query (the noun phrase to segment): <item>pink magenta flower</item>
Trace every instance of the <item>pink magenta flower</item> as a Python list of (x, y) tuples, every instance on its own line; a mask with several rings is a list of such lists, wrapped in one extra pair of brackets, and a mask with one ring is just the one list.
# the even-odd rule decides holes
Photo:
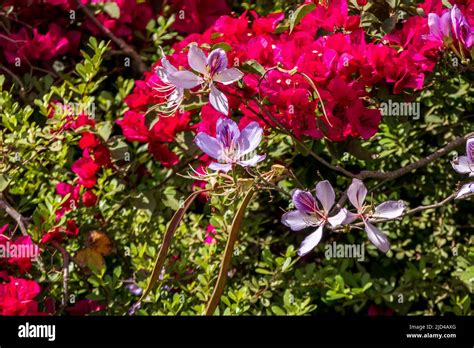
[[(309, 192), (297, 189), (293, 193), (292, 200), (296, 210), (288, 212), (283, 215), (281, 220), (284, 225), (290, 228), (294, 231), (299, 231), (306, 228), (313, 227), (317, 227), (316, 230), (304, 239), (298, 251), (299, 256), (303, 256), (315, 248), (321, 240), (324, 227), (328, 222), (334, 227), (340, 225), (346, 216), (346, 211), (341, 210), (336, 216), (329, 217), (329, 214), (335, 202), (335, 192), (328, 180), (319, 182), (316, 186), (316, 198)], [(321, 209), (319, 206), (317, 200), (321, 203)]]
[[(461, 156), (454, 159), (451, 163), (455, 171), (462, 174), (469, 174), (470, 178), (474, 176), (474, 138), (469, 138), (466, 143), (466, 156)], [(463, 185), (457, 194), (456, 198), (460, 198), (470, 193), (474, 193), (474, 182), (470, 182), (470, 183)]]
[(377, 205), (373, 212), (370, 206), (364, 204), (367, 193), (367, 189), (361, 180), (357, 179), (354, 179), (348, 189), (347, 194), (348, 198), (352, 204), (357, 210), (357, 214), (346, 210), (346, 218), (342, 224), (348, 224), (359, 218), (363, 220), (365, 226), (365, 230), (370, 241), (380, 250), (385, 253), (389, 250), (390, 244), (386, 235), (369, 222), (372, 218), (392, 219), (401, 216), (405, 208), (404, 202), (390, 200)]
[(214, 236), (217, 232), (215, 227), (213, 225), (209, 224), (206, 229), (204, 243), (209, 245), (214, 244), (218, 241), (216, 239)]
[(232, 120), (228, 118), (221, 118), (217, 121), (216, 132), (216, 137), (213, 137), (203, 132), (198, 133), (195, 139), (196, 145), (209, 156), (219, 161), (209, 164), (210, 169), (218, 171), (226, 172), (230, 171), (235, 164), (245, 167), (253, 166), (265, 159), (266, 155), (255, 155), (254, 151), (261, 141), (263, 131), (257, 122), (252, 122), (245, 127), (241, 132), (236, 123)]

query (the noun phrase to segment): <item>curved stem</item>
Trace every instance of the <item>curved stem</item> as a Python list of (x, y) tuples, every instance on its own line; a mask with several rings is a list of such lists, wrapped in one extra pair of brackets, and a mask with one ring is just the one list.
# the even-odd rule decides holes
[(131, 308), (137, 308), (138, 306), (146, 297), (153, 289), (153, 288), (156, 283), (163, 268), (164, 263), (174, 234), (185, 213), (191, 204), (199, 194), (205, 192), (209, 191), (209, 189), (205, 189), (203, 190), (195, 191), (186, 199), (179, 209), (175, 212), (167, 229), (163, 238), (160, 250), (156, 259), (155, 263), (150, 280), (147, 287), (143, 293), (138, 301)]
[(243, 200), (233, 221), (225, 249), (216, 285), (207, 306), (205, 315), (209, 316), (213, 314), (219, 302), (225, 286), (235, 244), (241, 224), (246, 208), (256, 190), (253, 187), (248, 190), (246, 195)]

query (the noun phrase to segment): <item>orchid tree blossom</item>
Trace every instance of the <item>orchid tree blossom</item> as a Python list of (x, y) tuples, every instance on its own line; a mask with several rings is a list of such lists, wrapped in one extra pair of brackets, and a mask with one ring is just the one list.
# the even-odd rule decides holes
[[(176, 83), (177, 79), (176, 73), (177, 75), (180, 71), (168, 61), (163, 51), (160, 46), (161, 54), (161, 66), (156, 67), (155, 71), (162, 83), (160, 84), (155, 83), (152, 87), (157, 91), (165, 94), (166, 104), (159, 112), (163, 115), (173, 115), (179, 108), (184, 98), (184, 89), (181, 83)], [(150, 110), (157, 110), (163, 105), (158, 105)], [(195, 76), (192, 72), (188, 71), (186, 72)], [(184, 71), (181, 71), (181, 76)]]
[(427, 38), (431, 40), (440, 42), (446, 47), (451, 46), (455, 39), (465, 47), (468, 51), (474, 43), (474, 32), (469, 23), (459, 8), (455, 5), (452, 9), (446, 11), (440, 16), (434, 13), (430, 13), (428, 16), (428, 25), (430, 30), (430, 34)]
[(474, 32), (466, 18), (462, 13), (460, 9), (455, 4), (451, 10), (451, 22), (454, 36), (457, 40), (463, 44), (466, 49), (470, 49), (470, 48), (474, 43)]
[(237, 81), (243, 77), (243, 73), (235, 67), (228, 68), (228, 60), (225, 52), (222, 48), (215, 49), (206, 57), (205, 53), (194, 44), (190, 46), (188, 56), (188, 61), (191, 68), (202, 75), (200, 82), (205, 84), (210, 89), (209, 100), (212, 106), (218, 111), (227, 116), (229, 111), (228, 100), (224, 93), (218, 90), (215, 83), (217, 82), (228, 85)]
[(209, 90), (209, 100), (212, 106), (218, 111), (227, 116), (229, 112), (228, 100), (224, 93), (218, 90), (216, 86), (216, 82), (228, 85), (237, 81), (243, 77), (243, 73), (236, 68), (227, 68), (228, 60), (225, 51), (219, 48), (211, 51), (207, 58), (203, 51), (194, 44), (190, 46), (188, 54), (188, 63), (190, 67), (201, 75), (198, 75), (191, 71), (187, 70), (179, 70), (170, 63), (161, 49), (162, 55), (161, 66), (156, 67), (155, 71), (163, 84), (154, 86), (154, 89), (161, 93), (165, 93), (166, 103), (163, 114), (173, 115), (178, 109), (184, 98), (184, 91), (187, 89), (192, 89), (200, 85)]
[(335, 195), (334, 190), (328, 180), (317, 183), (316, 188), (316, 198), (309, 192), (297, 189), (292, 193), (292, 200), (296, 210), (288, 212), (283, 215), (281, 220), (284, 225), (295, 231), (299, 231), (306, 228), (316, 228), (316, 230), (306, 237), (303, 241), (298, 252), (299, 256), (303, 256), (315, 248), (321, 240), (324, 226), (328, 223), (335, 227), (341, 224), (346, 217), (345, 211), (340, 211), (337, 215), (330, 217), (329, 214), (335, 202)]
[(237, 164), (244, 167), (253, 167), (258, 163), (265, 159), (266, 155), (258, 155), (254, 153), (255, 150), (261, 142), (263, 131), (257, 122), (250, 122), (241, 132), (237, 124), (232, 120), (228, 118), (221, 118), (217, 121), (216, 130), (216, 137), (213, 137), (204, 132), (198, 133), (195, 139), (196, 145), (205, 153), (219, 162), (210, 163), (209, 168), (213, 170), (225, 172), (226, 173), (231, 170), (233, 166)]
[(372, 224), (369, 221), (374, 218), (391, 219), (401, 216), (405, 208), (404, 202), (390, 200), (377, 205), (372, 212), (371, 206), (364, 204), (367, 193), (367, 189), (361, 180), (354, 178), (347, 191), (348, 198), (352, 204), (357, 210), (357, 214), (346, 210), (346, 218), (343, 222), (343, 224), (348, 224), (359, 218), (364, 222), (365, 230), (370, 241), (381, 251), (385, 253), (389, 250), (390, 244), (386, 235), (384, 234)]
[[(455, 171), (462, 174), (469, 174), (469, 177), (474, 177), (474, 138), (469, 138), (466, 143), (466, 156), (461, 156), (454, 159), (451, 163)], [(470, 193), (474, 193), (474, 182), (471, 182), (462, 186), (457, 195), (456, 199), (460, 198)]]
[(447, 47), (453, 42), (451, 26), (451, 12), (446, 10), (440, 17), (435, 13), (428, 13), (428, 25), (430, 30), (430, 34), (427, 38), (433, 41), (436, 41), (441, 43)]

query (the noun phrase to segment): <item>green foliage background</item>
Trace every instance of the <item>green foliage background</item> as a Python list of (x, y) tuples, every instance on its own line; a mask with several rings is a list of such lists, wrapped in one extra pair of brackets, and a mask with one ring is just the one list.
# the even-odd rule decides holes
[[(63, 203), (55, 191), (55, 183), (74, 179), (70, 166), (77, 157), (78, 134), (70, 132), (54, 135), (62, 125), (59, 117), (48, 120), (48, 104), (55, 98), (66, 102), (95, 103), (98, 107), (96, 120), (98, 133), (111, 149), (117, 171), (104, 170), (97, 185), (100, 202), (95, 208), (77, 208), (73, 213), (81, 228), (79, 239), (69, 241), (66, 248), (73, 255), (84, 246), (87, 231), (96, 229), (107, 233), (114, 240), (115, 252), (106, 258), (106, 268), (99, 272), (85, 273), (71, 266), (70, 293), (76, 299), (89, 298), (107, 304), (107, 311), (99, 314), (123, 315), (137, 299), (125, 287), (127, 279), (134, 278), (140, 287), (145, 288), (166, 226), (179, 204), (192, 190), (192, 182), (165, 169), (152, 159), (144, 145), (126, 142), (115, 123), (127, 109), (122, 99), (134, 88), (133, 72), (114, 71), (106, 44), (91, 39), (84, 53), (84, 61), (75, 67), (74, 73), (62, 75), (60, 82), (48, 77), (23, 76), (30, 89), (27, 99), (22, 99), (17, 86), (13, 86), (0, 75), (0, 109), (0, 190), (13, 201), (23, 216), (31, 217), (29, 232), (37, 242), (55, 223), (55, 210)], [(392, 246), (387, 255), (382, 255), (368, 242), (364, 231), (326, 233), (323, 241), (314, 252), (301, 259), (296, 256), (296, 249), (305, 234), (291, 232), (279, 222), (283, 211), (290, 208), (287, 197), (278, 192), (259, 194), (251, 203), (246, 215), (233, 258), (231, 274), (219, 307), (219, 315), (241, 315), (366, 314), (370, 304), (392, 309), (397, 315), (474, 314), (471, 301), (474, 283), (474, 223), (472, 198), (381, 225), (382, 230), (388, 233)], [(362, 160), (351, 154), (351, 144), (326, 144), (318, 139), (308, 143), (315, 152), (333, 163), (343, 164), (346, 168), (390, 171), (404, 166), (428, 155), (456, 137), (474, 131), (473, 76), (461, 66), (454, 66), (447, 56), (430, 79), (434, 82), (415, 98), (421, 105), (421, 119), (385, 117), (376, 137), (361, 143), (362, 152), (378, 154), (375, 160)], [(160, 286), (151, 294), (136, 314), (143, 315), (198, 315), (203, 313), (215, 283), (229, 225), (236, 209), (216, 196), (210, 205), (195, 203), (176, 233), (166, 267)], [(390, 182), (367, 181), (368, 188), (376, 187), (373, 198), (376, 203), (391, 199), (403, 199), (411, 208), (440, 201), (457, 189), (462, 178), (453, 171), (449, 162), (454, 152), (424, 167)], [(268, 141), (268, 157), (288, 166), (303, 185), (311, 189), (320, 178), (329, 180), (340, 195), (350, 183), (348, 179), (322, 166), (284, 135), (274, 133)], [(33, 270), (31, 276), (42, 284), (41, 298), (51, 296), (60, 301), (62, 294), (61, 255), (50, 246), (42, 254), (42, 264)], [(365, 243), (367, 260), (359, 262), (354, 259), (326, 259), (323, 245), (333, 243)], [(156, 47), (178, 36), (169, 29), (170, 22), (162, 18), (149, 25), (149, 36), (154, 46), (141, 53), (150, 63), (157, 58)], [(383, 23), (399, 9), (401, 19), (408, 11), (406, 2), (393, 3), (392, 11), (383, 14), (384, 3), (374, 2), (372, 10), (378, 20), (368, 21), (367, 28), (381, 33)], [(190, 134), (179, 139), (181, 146), (174, 149), (186, 160), (196, 151)], [(210, 222), (217, 228), (217, 244), (204, 245), (205, 229)], [(290, 4), (272, 5), (258, 2), (235, 7), (258, 9), (261, 13)], [(279, 183), (280, 188), (289, 192), (296, 187), (293, 179)], [(152, 174), (147, 178), (139, 177), (138, 170), (143, 166)], [(0, 215), (0, 225), (12, 221), (5, 215)], [(125, 152), (131, 153), (131, 162), (122, 161)]]

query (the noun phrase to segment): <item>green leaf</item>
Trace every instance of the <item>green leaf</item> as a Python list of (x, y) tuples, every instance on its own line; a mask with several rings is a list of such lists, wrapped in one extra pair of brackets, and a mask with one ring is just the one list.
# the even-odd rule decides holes
[(290, 20), (290, 35), (297, 24), (299, 24), (303, 17), (315, 9), (316, 9), (316, 5), (313, 3), (308, 3), (310, 4), (305, 4), (299, 7), (291, 17)]
[(398, 17), (399, 16), (395, 15), (393, 16), (388, 18), (383, 22), (382, 27), (381, 27), (384, 32), (388, 34), (389, 33), (394, 29), (397, 23)]
[(104, 141), (107, 141), (109, 138), (112, 132), (113, 124), (111, 121), (105, 121), (103, 122), (102, 122), (97, 125), (97, 129), (98, 133)]
[(277, 315), (285, 316), (286, 314), (286, 312), (281, 308), (275, 305), (271, 307), (272, 312)]
[(104, 11), (111, 17), (115, 19), (119, 19), (120, 17), (120, 9), (116, 2), (109, 2), (104, 5)]
[(241, 70), (257, 74), (263, 76), (265, 72), (265, 68), (259, 63), (255, 60), (248, 60), (241, 66)]
[(219, 48), (223, 49), (226, 52), (232, 51), (232, 47), (228, 44), (224, 42), (220, 42), (212, 46), (212, 50)]
[(3, 192), (8, 187), (10, 180), (10, 179), (6, 178), (8, 177), (0, 173), (0, 192)]

